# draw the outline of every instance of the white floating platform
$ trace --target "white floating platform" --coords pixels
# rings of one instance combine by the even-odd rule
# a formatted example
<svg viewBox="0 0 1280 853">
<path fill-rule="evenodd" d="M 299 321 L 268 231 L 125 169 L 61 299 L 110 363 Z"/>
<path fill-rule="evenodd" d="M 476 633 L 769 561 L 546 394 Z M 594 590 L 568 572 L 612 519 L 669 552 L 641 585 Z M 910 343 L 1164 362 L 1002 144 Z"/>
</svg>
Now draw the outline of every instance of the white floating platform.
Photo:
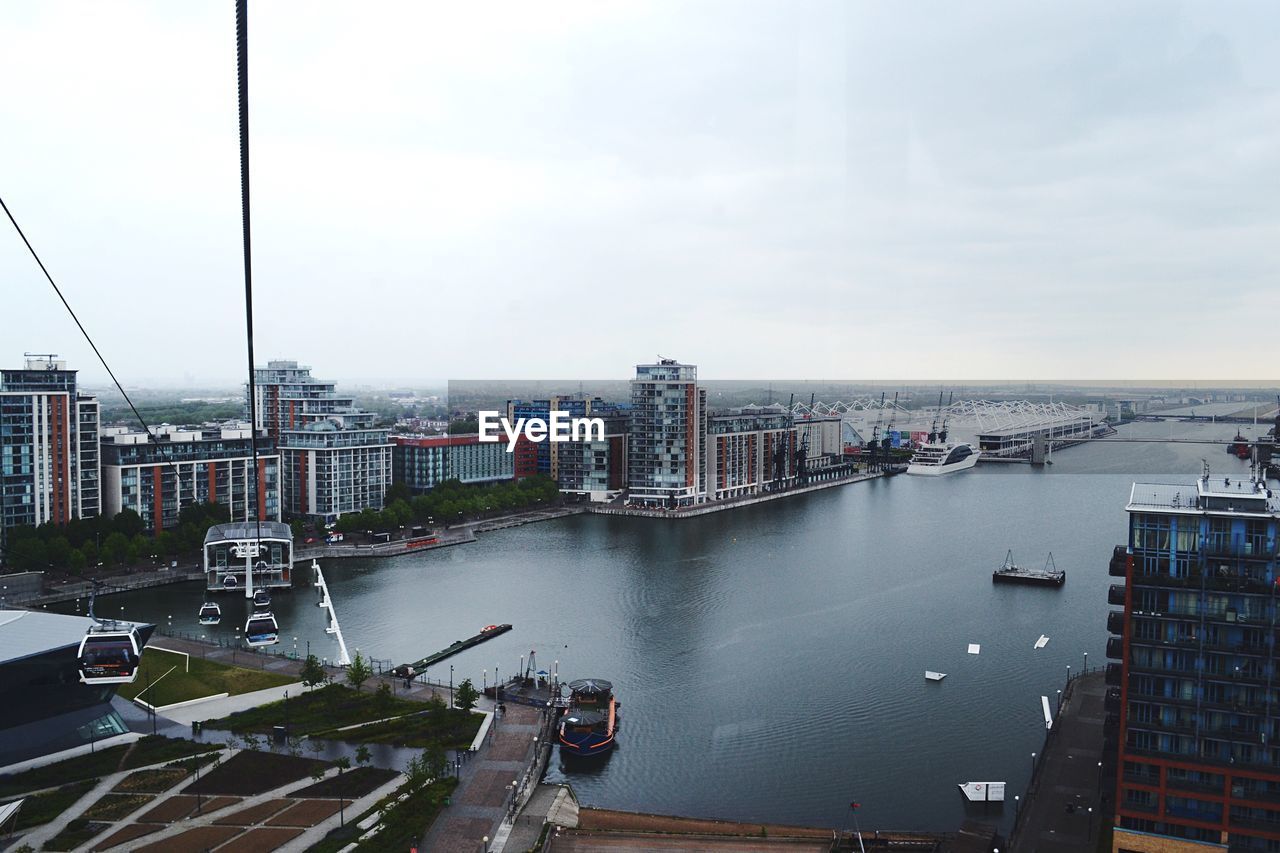
<svg viewBox="0 0 1280 853">
<path fill-rule="evenodd" d="M 980 654 L 980 644 L 972 643 L 968 645 L 968 654 L 976 655 Z"/>
<path fill-rule="evenodd" d="M 1041 649 L 1045 647 L 1048 643 L 1050 638 L 1045 635 L 1041 635 L 1034 645 L 1034 649 Z"/>
<path fill-rule="evenodd" d="M 944 673 L 926 670 L 925 673 L 925 678 L 930 681 L 940 681 L 948 675 Z"/>
<path fill-rule="evenodd" d="M 1042 696 L 1042 709 L 1047 730 L 1052 728 L 1053 720 L 1050 710 L 1049 700 L 1047 696 Z"/>
<path fill-rule="evenodd" d="M 967 782 L 959 784 L 959 788 L 969 802 L 1004 802 L 1006 782 Z"/>
</svg>

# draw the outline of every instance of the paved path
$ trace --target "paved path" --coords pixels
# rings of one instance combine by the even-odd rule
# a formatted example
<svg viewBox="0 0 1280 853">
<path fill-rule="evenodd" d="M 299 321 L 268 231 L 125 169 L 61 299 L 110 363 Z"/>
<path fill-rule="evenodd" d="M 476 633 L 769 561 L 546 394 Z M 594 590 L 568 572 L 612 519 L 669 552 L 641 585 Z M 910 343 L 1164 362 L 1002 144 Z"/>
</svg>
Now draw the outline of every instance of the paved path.
<svg viewBox="0 0 1280 853">
<path fill-rule="evenodd" d="M 1102 759 L 1105 686 L 1102 671 L 1074 679 L 1064 694 L 1063 706 L 1056 719 L 1043 754 L 1038 764 L 1011 838 L 1011 849 L 1017 853 L 1077 853 L 1091 849 L 1096 842 L 1101 820 L 1100 784 L 1101 774 L 1099 763 Z"/>
<path fill-rule="evenodd" d="M 459 784 L 452 797 L 453 803 L 438 816 L 424 839 L 423 850 L 478 850 L 484 836 L 495 842 L 512 803 L 512 781 L 522 778 L 533 752 L 534 738 L 541 733 L 542 712 L 529 706 L 509 705 L 492 730 L 487 744 L 463 766 Z"/>
</svg>

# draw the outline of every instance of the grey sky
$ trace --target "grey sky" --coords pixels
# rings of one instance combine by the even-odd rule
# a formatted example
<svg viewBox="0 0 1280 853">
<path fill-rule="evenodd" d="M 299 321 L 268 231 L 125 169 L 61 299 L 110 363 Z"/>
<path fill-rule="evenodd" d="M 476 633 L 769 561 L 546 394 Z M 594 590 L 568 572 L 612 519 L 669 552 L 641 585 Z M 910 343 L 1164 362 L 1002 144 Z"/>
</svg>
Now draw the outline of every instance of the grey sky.
<svg viewBox="0 0 1280 853">
<path fill-rule="evenodd" d="M 1273 378 L 1280 179 L 1280 19 L 1271 3 L 672 3 L 273 3 L 253 3 L 250 20 L 257 356 L 299 358 L 327 378 L 408 380 L 453 377 L 627 377 L 633 364 L 661 353 L 697 363 L 709 377 Z M 124 380 L 238 381 L 244 369 L 232 0 L 214 3 L 14 3 L 4 6 L 0 75 L 5 81 L 1 193 Z M 7 224 L 0 231 L 0 362 L 15 365 L 24 349 L 62 352 L 91 379 L 103 374 Z"/>
</svg>

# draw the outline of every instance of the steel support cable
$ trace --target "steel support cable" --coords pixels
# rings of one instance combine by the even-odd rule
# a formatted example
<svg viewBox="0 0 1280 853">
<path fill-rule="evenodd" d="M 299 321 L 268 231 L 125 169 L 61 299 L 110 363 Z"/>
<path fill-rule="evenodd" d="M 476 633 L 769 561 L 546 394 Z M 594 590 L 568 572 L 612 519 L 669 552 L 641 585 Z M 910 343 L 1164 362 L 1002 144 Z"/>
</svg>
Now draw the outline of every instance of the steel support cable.
<svg viewBox="0 0 1280 853">
<path fill-rule="evenodd" d="M 97 357 L 143 429 L 161 451 L 165 462 L 174 473 L 177 487 L 181 486 L 180 473 L 170 457 L 168 448 L 161 443 L 141 415 L 74 310 L 55 281 L 2 198 L 0 198 L 0 205 L 33 258 Z"/>
</svg>

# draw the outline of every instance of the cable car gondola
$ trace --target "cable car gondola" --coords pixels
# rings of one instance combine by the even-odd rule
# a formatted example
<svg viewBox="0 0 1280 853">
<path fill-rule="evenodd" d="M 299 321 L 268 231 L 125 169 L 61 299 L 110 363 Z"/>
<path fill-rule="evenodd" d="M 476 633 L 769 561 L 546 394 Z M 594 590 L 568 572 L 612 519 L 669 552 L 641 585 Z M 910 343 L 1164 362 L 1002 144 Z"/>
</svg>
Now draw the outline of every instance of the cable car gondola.
<svg viewBox="0 0 1280 853">
<path fill-rule="evenodd" d="M 81 682 L 90 685 L 132 683 L 136 678 L 140 661 L 140 650 L 136 628 L 126 623 L 111 623 L 91 627 L 82 639 L 78 652 L 78 667 Z"/>
<path fill-rule="evenodd" d="M 252 648 L 278 644 L 278 625 L 274 616 L 270 611 L 254 611 L 248 618 L 246 622 L 244 632 L 247 645 Z"/>
<path fill-rule="evenodd" d="M 270 607 L 271 601 L 271 597 L 269 591 L 265 589 L 259 589 L 254 592 L 253 597 L 253 605 L 255 610 L 264 610 Z"/>
<path fill-rule="evenodd" d="M 204 625 L 216 625 L 220 623 L 221 613 L 220 606 L 214 602 L 205 602 L 200 609 L 198 617 L 199 624 Z"/>
</svg>

